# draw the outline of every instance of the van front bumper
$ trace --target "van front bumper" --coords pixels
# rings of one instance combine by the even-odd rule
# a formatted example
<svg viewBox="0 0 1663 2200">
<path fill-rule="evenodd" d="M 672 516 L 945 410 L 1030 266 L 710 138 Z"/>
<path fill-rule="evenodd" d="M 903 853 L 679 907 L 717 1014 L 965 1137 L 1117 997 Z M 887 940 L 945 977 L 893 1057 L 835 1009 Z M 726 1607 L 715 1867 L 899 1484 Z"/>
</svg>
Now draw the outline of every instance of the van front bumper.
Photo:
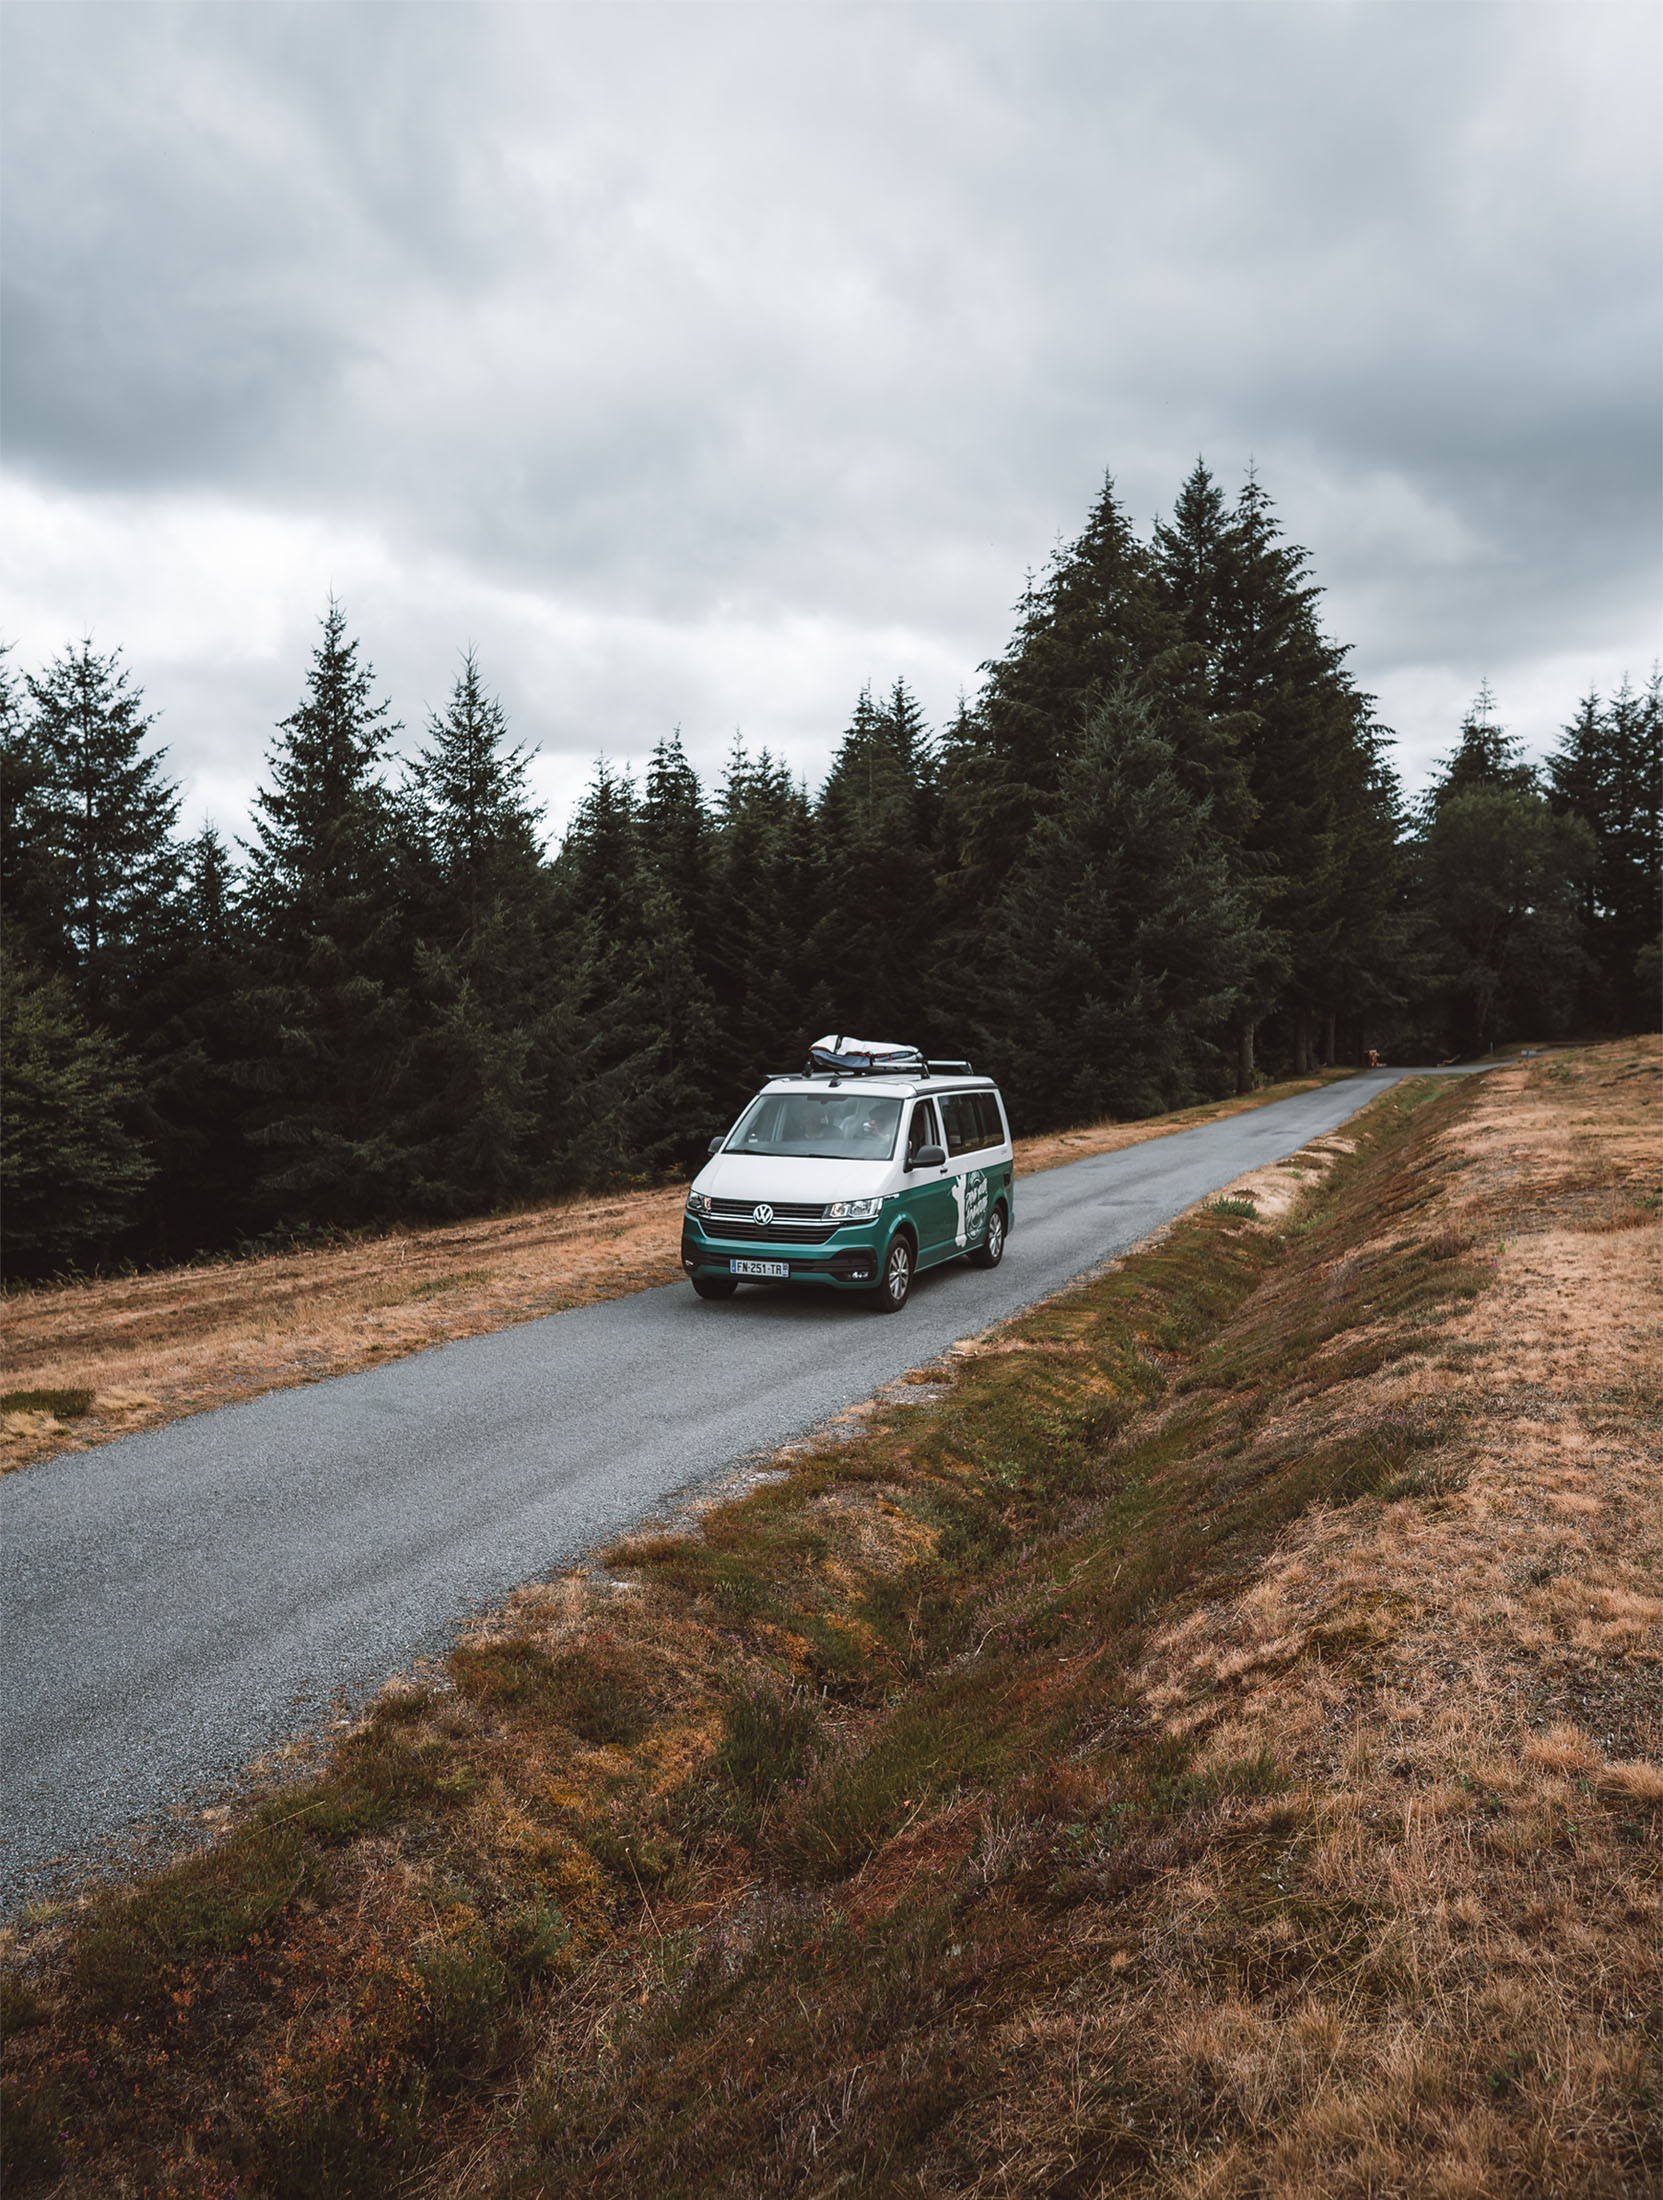
<svg viewBox="0 0 1663 2200">
<path fill-rule="evenodd" d="M 874 1285 L 879 1277 L 879 1253 L 872 1224 L 835 1232 L 832 1240 L 819 1245 L 777 1244 L 761 1241 L 726 1241 L 707 1233 L 690 1217 L 685 1217 L 680 1259 L 686 1275 L 733 1275 L 733 1261 L 766 1262 L 787 1267 L 787 1275 L 769 1280 L 858 1288 Z"/>
</svg>

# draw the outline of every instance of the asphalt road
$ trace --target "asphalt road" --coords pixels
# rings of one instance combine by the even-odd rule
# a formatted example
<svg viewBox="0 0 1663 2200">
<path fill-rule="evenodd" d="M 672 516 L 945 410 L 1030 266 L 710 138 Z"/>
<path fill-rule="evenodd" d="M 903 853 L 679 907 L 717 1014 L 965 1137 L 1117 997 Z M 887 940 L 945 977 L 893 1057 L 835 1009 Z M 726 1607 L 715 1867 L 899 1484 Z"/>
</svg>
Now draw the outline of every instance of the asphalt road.
<svg viewBox="0 0 1663 2200">
<path fill-rule="evenodd" d="M 959 1261 L 919 1279 L 907 1309 L 887 1320 L 832 1292 L 744 1290 L 730 1303 L 703 1302 L 681 1283 L 430 1350 L 383 1368 L 276 1393 L 18 1472 L 0 1481 L 0 1598 L 7 1684 L 0 1719 L 6 1810 L 0 1841 L 0 1906 L 12 1906 L 58 1861 L 81 1858 L 319 1718 L 339 1691 L 357 1702 L 419 1653 L 442 1650 L 463 1617 L 569 1562 L 678 1493 L 812 1428 L 948 1346 L 1054 1291 L 1247 1170 L 1296 1151 L 1407 1073 L 1381 1072 L 1018 1181 L 1016 1224 L 1002 1268 L 982 1273 Z"/>
</svg>

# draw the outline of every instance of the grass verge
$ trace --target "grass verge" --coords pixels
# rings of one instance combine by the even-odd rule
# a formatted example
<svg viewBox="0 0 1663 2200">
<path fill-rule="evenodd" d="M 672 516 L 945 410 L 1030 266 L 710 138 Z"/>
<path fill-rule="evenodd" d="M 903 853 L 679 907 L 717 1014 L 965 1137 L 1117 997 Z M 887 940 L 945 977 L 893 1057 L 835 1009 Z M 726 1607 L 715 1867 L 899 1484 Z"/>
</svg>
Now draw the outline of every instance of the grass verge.
<svg viewBox="0 0 1663 2200">
<path fill-rule="evenodd" d="M 66 2194 L 531 2194 L 1644 2192 L 1659 2180 L 1659 1558 L 1654 1047 L 1613 1047 L 1497 1073 L 1481 1086 L 1408 1087 L 1095 1280 L 956 1352 L 849 1441 L 793 1455 L 787 1475 L 675 1532 L 620 1543 L 599 1572 L 525 1590 L 426 1681 L 387 1694 L 312 1784 L 267 1798 L 211 1850 L 41 1933 L 7 1970 L 9 2180 Z"/>
<path fill-rule="evenodd" d="M 269 1391 L 383 1364 L 434 1345 L 678 1280 L 683 1186 L 591 1198 L 434 1229 L 407 1229 L 339 1245 L 42 1288 L 13 1289 L 0 1297 L 0 1330 L 8 1374 L 20 1386 L 0 1399 L 0 1473 Z M 1138 1123 L 1107 1123 L 1018 1142 L 1017 1165 L 1022 1173 L 1166 1135 L 1305 1091 L 1349 1072 L 1324 1074 Z"/>
</svg>

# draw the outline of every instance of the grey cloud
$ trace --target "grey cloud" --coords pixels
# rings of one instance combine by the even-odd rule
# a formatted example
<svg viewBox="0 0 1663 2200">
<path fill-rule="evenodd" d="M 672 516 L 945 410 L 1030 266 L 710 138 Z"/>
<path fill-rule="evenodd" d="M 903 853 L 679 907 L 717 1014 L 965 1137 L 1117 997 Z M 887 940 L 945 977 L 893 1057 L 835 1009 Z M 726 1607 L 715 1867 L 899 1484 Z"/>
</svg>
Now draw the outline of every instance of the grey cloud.
<svg viewBox="0 0 1663 2200">
<path fill-rule="evenodd" d="M 1597 654 L 1643 622 L 1655 571 L 1658 317 L 1650 231 L 1658 161 L 1636 90 L 1659 39 L 1642 9 L 1286 5 L 157 8 L 141 4 L 8 10 L 7 460 L 20 474 L 80 489 L 202 489 L 358 525 L 567 605 L 683 623 L 813 613 L 872 628 L 901 615 L 975 663 L 1000 645 L 1022 568 L 1077 522 L 1106 465 L 1140 518 L 1167 504 L 1198 448 L 1232 481 L 1252 454 L 1343 611 L 1357 614 L 1360 675 L 1459 657 L 1490 669 L 1540 650 L 1546 632 Z M 1371 481 L 1394 481 L 1429 519 L 1386 538 L 1356 522 Z"/>
</svg>

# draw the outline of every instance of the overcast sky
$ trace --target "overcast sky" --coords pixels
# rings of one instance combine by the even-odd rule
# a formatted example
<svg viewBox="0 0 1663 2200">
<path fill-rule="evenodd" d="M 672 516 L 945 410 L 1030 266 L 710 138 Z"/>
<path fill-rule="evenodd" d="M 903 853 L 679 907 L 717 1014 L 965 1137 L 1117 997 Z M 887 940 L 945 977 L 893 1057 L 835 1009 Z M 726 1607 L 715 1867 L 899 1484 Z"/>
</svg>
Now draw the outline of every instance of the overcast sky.
<svg viewBox="0 0 1663 2200">
<path fill-rule="evenodd" d="M 1024 573 L 1079 528 L 1107 469 L 1141 527 L 1166 508 L 1199 453 L 1232 491 L 1251 460 L 1327 589 L 1326 616 L 1420 781 L 1482 677 L 1537 753 L 1590 685 L 1644 678 L 1659 650 L 1659 24 L 1651 5 L 1312 0 L 1101 4 L 331 4 L 11 4 L 4 9 L 5 274 L 0 630 L 31 670 L 80 633 L 127 652 L 196 817 L 238 831 L 277 719 L 293 707 L 331 588 L 413 736 L 473 642 L 560 822 L 599 752 L 637 763 L 674 724 L 712 777 L 737 730 L 817 780 L 862 684 L 906 678 L 937 725 L 1008 636 Z"/>
</svg>

